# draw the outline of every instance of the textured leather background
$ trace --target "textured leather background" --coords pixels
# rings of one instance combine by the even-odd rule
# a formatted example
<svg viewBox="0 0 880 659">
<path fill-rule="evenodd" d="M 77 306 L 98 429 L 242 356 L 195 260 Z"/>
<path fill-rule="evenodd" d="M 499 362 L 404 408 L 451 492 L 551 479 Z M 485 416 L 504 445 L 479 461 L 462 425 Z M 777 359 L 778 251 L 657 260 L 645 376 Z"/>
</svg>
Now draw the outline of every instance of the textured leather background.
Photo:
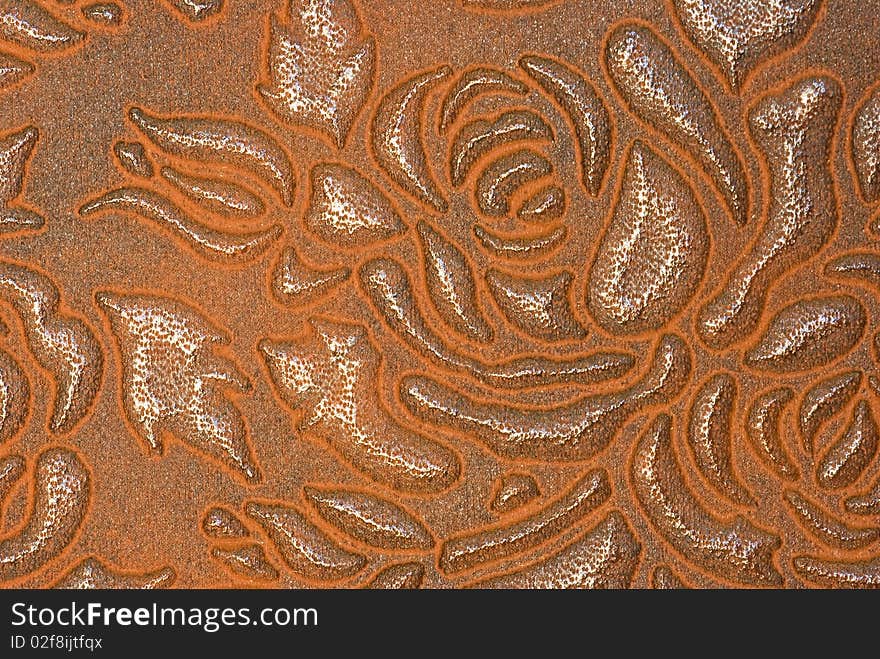
<svg viewBox="0 0 880 659">
<path fill-rule="evenodd" d="M 850 0 L 585 0 L 481 2 L 384 0 L 121 1 L 95 7 L 88 1 L 0 1 L 0 52 L 12 57 L 0 72 L 0 315 L 8 329 L 0 341 L 0 580 L 2 586 L 351 587 L 362 586 L 877 586 L 880 582 L 877 339 L 880 197 L 880 51 L 874 7 Z"/>
</svg>

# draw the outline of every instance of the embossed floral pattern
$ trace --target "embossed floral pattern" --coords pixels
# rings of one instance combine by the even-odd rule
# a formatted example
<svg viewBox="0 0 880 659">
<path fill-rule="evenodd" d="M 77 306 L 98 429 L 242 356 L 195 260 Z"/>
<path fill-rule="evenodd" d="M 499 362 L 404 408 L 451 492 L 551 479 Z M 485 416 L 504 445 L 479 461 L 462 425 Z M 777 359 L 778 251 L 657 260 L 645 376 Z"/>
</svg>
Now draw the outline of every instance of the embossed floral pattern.
<svg viewBox="0 0 880 659">
<path fill-rule="evenodd" d="M 868 30 L 856 3 L 819 0 L 656 0 L 628 13 L 612 2 L 507 0 L 315 0 L 115 2 L 0 0 L 0 304 L 0 585 L 76 588 L 158 588 L 174 586 L 341 587 L 880 587 L 879 254 L 871 242 L 880 232 L 880 68 L 842 44 L 854 30 Z"/>
</svg>

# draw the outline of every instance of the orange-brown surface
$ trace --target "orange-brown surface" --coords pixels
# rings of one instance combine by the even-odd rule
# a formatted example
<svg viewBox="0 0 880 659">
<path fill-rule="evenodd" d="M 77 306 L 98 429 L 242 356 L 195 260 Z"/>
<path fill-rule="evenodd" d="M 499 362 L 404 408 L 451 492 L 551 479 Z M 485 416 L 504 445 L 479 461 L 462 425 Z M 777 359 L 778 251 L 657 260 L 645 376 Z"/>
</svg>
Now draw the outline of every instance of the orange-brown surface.
<svg viewBox="0 0 880 659">
<path fill-rule="evenodd" d="M 880 326 L 880 91 L 880 37 L 871 3 L 852 0 L 115 0 L 0 0 L 0 557 L 0 587 L 880 587 Z"/>
</svg>

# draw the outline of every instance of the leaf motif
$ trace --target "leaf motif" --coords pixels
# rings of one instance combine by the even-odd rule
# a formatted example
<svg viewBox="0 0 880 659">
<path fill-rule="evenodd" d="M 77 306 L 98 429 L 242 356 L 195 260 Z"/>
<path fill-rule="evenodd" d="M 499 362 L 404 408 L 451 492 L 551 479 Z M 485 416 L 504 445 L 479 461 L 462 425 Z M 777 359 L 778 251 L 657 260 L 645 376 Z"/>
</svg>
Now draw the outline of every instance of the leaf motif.
<svg viewBox="0 0 880 659">
<path fill-rule="evenodd" d="M 0 90 L 5 90 L 32 76 L 35 70 L 35 66 L 27 61 L 5 52 L 0 52 Z"/>
<path fill-rule="evenodd" d="M 390 550 L 431 550 L 436 542 L 423 523 L 402 507 L 390 501 L 370 493 L 330 486 L 307 485 L 304 490 L 307 499 L 323 519 L 341 532 L 371 547 Z"/>
<path fill-rule="evenodd" d="M 594 319 L 607 331 L 617 334 L 632 334 L 661 328 L 686 306 L 701 281 L 709 255 L 709 239 L 705 215 L 692 188 L 685 178 L 644 142 L 637 140 L 629 150 L 618 197 L 589 273 L 587 302 Z"/>
<path fill-rule="evenodd" d="M 49 373 L 52 383 L 52 410 L 48 429 L 53 433 L 68 433 L 87 416 L 101 387 L 103 368 L 103 354 L 94 331 L 81 317 L 71 313 L 63 303 L 58 285 L 45 274 L 15 262 L 3 261 L 0 265 L 0 300 L 11 307 L 21 321 L 29 351 L 39 365 Z"/>
<path fill-rule="evenodd" d="M 124 571 L 95 556 L 89 556 L 71 567 L 52 588 L 69 590 L 118 589 L 131 590 L 135 589 L 150 590 L 170 587 L 177 579 L 177 572 L 172 567 L 164 567 L 149 571 Z"/>
<path fill-rule="evenodd" d="M 175 300 L 149 295 L 123 295 L 100 290 L 95 296 L 97 304 L 108 319 L 120 355 L 122 403 L 127 418 L 152 453 L 163 454 L 163 434 L 170 434 L 219 462 L 251 483 L 260 481 L 261 476 L 247 441 L 247 429 L 239 409 L 226 396 L 225 389 L 247 390 L 251 386 L 234 363 L 225 357 L 215 354 L 215 348 L 229 342 L 227 334 L 190 307 Z"/>
<path fill-rule="evenodd" d="M 312 168 L 310 178 L 311 190 L 308 208 L 304 221 L 305 227 L 315 235 L 336 247 L 347 249 L 361 248 L 383 240 L 388 240 L 406 231 L 407 227 L 394 206 L 385 194 L 368 178 L 353 168 L 336 163 L 320 163 Z"/>
<path fill-rule="evenodd" d="M 817 463 L 816 479 L 821 487 L 832 490 L 846 487 L 855 483 L 868 467 L 876 454 L 880 443 L 880 433 L 872 411 L 867 401 L 863 399 L 859 401 L 852 413 L 851 419 L 844 432 L 825 453 Z"/>
<path fill-rule="evenodd" d="M 796 372 L 827 364 L 841 357 L 853 349 L 863 335 L 867 319 L 865 309 L 858 299 L 847 295 L 835 295 L 796 301 L 779 311 L 770 321 L 763 335 L 753 347 L 746 351 L 744 360 L 747 365 L 758 370 L 780 373 Z"/>
<path fill-rule="evenodd" d="M 721 70 L 732 90 L 739 94 L 745 80 L 753 70 L 768 60 L 795 47 L 805 39 L 817 18 L 822 5 L 822 0 L 744 0 L 732 3 L 725 0 L 673 0 L 673 6 L 688 38 Z"/>
<path fill-rule="evenodd" d="M 273 114 L 283 121 L 315 130 L 329 137 L 338 149 L 343 147 L 354 121 L 372 89 L 375 69 L 375 43 L 371 35 L 361 39 L 362 23 L 351 0 L 291 0 L 288 10 L 289 22 L 284 24 L 276 15 L 270 16 L 268 55 L 268 82 L 258 84 L 257 89 Z"/>
<path fill-rule="evenodd" d="M 291 411 L 301 412 L 297 431 L 309 433 L 324 440 L 352 465 L 372 479 L 401 491 L 418 492 L 436 492 L 447 487 L 458 478 L 462 467 L 455 453 L 429 436 L 414 431 L 391 414 L 382 400 L 377 386 L 381 354 L 370 339 L 365 326 L 315 316 L 310 319 L 311 333 L 300 340 L 286 341 L 262 340 L 259 346 L 275 391 Z"/>
<path fill-rule="evenodd" d="M 8 133 L 0 138 L 0 233 L 7 233 L 25 230 L 36 230 L 42 227 L 45 221 L 42 215 L 17 204 L 13 206 L 15 199 L 21 195 L 27 164 L 30 159 L 39 136 L 38 130 L 33 126 L 28 126 L 19 130 Z"/>
<path fill-rule="evenodd" d="M 92 489 L 89 469 L 75 452 L 62 446 L 53 446 L 41 452 L 32 468 L 32 496 L 27 521 L 10 533 L 4 533 L 0 540 L 0 583 L 19 579 L 35 572 L 60 555 L 74 540 L 88 513 Z"/>
<path fill-rule="evenodd" d="M 863 199 L 869 203 L 873 203 L 880 199 L 880 88 L 875 87 L 859 102 L 855 113 L 851 130 L 850 150 L 859 190 Z"/>
<path fill-rule="evenodd" d="M 58 18 L 39 3 L 32 0 L 5 0 L 0 3 L 0 38 L 34 52 L 43 54 L 64 52 L 81 43 L 85 39 L 85 34 Z"/>
</svg>

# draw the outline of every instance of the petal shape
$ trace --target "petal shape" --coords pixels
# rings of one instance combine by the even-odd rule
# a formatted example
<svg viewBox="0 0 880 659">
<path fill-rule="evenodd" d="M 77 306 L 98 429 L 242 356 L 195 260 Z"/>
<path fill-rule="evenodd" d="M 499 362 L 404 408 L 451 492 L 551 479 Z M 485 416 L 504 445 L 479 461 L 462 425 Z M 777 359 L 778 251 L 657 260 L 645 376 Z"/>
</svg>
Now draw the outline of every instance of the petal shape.
<svg viewBox="0 0 880 659">
<path fill-rule="evenodd" d="M 705 216 L 693 190 L 684 177 L 646 144 L 636 141 L 630 150 L 617 201 L 590 270 L 587 291 L 588 306 L 594 318 L 605 330 L 615 334 L 632 334 L 662 328 L 688 303 L 704 275 L 709 251 L 709 240 Z"/>
</svg>

